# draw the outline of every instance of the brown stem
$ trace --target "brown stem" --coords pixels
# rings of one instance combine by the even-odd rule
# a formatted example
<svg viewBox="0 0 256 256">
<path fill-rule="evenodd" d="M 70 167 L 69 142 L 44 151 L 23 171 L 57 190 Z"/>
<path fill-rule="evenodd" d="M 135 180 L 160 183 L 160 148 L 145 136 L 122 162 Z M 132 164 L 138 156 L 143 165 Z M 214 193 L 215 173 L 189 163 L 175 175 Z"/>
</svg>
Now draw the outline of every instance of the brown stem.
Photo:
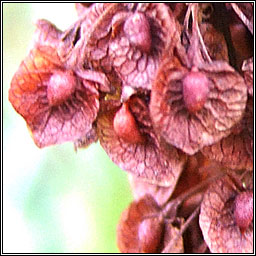
<svg viewBox="0 0 256 256">
<path fill-rule="evenodd" d="M 169 253 L 175 245 L 180 237 L 181 237 L 184 232 L 188 227 L 191 222 L 197 215 L 198 213 L 199 215 L 200 206 L 198 206 L 186 221 L 181 227 L 180 231 L 179 231 L 176 235 L 169 243 L 164 249 L 161 253 Z"/>
<path fill-rule="evenodd" d="M 207 62 L 211 63 L 212 62 L 211 58 L 208 53 L 207 49 L 205 45 L 199 28 L 198 21 L 198 2 L 197 4 L 193 4 L 191 8 L 192 14 L 193 25 L 192 26 L 192 32 L 194 36 L 195 34 L 197 39 L 200 43 L 200 45 L 202 49 L 202 51 L 207 61 Z"/>
<path fill-rule="evenodd" d="M 238 16 L 246 26 L 249 30 L 253 36 L 253 22 L 250 21 L 244 14 L 240 9 L 236 3 L 231 3 L 231 5 L 233 9 L 236 13 Z"/>
<path fill-rule="evenodd" d="M 188 4 L 188 6 L 184 20 L 184 27 L 186 32 L 188 32 L 189 28 L 189 19 L 191 14 L 191 10 L 192 4 L 190 4 L 192 3 Z"/>
<path fill-rule="evenodd" d="M 200 30 L 198 23 L 198 3 L 192 3 L 188 5 L 188 9 L 184 20 L 184 25 L 186 33 L 188 33 L 189 27 L 189 23 L 190 15 L 192 15 L 192 36 L 190 37 L 191 43 L 188 54 L 190 57 L 192 61 L 192 66 L 198 66 L 198 63 L 202 63 L 204 62 L 203 57 L 204 56 L 207 62 L 211 63 L 212 62 L 211 58 L 208 53 L 207 49 L 204 43 Z M 201 48 L 201 51 L 199 51 L 199 48 Z"/>
<path fill-rule="evenodd" d="M 167 202 L 164 204 L 163 209 L 163 215 L 167 217 L 169 217 L 176 216 L 177 210 L 184 200 L 200 191 L 212 182 L 221 177 L 225 175 L 225 173 L 221 173 L 213 177 L 211 177 L 197 185 L 193 187 L 186 192 L 181 195 L 175 199 L 170 201 L 170 203 L 168 199 Z"/>
</svg>

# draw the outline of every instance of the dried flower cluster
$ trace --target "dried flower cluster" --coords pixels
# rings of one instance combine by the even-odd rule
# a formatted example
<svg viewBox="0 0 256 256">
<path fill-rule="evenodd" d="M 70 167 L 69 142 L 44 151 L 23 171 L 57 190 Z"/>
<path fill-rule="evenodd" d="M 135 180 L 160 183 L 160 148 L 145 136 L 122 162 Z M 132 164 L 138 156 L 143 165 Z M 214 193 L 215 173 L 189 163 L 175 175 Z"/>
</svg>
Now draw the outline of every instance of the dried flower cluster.
<svg viewBox="0 0 256 256">
<path fill-rule="evenodd" d="M 252 185 L 253 169 L 253 29 L 253 3 L 166 3 L 86 3 L 76 4 L 78 19 L 68 30 L 62 31 L 46 20 L 38 20 L 32 48 L 14 75 L 9 92 L 9 99 L 15 109 L 25 120 L 37 146 L 42 147 L 72 141 L 76 149 L 85 147 L 98 140 L 113 162 L 129 173 L 135 200 L 122 214 L 117 231 L 117 243 L 121 252 L 132 253 L 201 252 L 226 253 L 253 252 L 253 189 Z"/>
</svg>

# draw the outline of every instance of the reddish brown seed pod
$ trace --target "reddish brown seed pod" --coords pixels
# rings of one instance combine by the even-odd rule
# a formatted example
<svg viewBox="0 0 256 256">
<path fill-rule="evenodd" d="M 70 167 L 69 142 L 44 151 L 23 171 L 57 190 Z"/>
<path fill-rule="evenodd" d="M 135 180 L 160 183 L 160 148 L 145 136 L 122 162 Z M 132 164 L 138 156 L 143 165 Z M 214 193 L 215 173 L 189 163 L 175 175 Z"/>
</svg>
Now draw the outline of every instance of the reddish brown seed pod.
<svg viewBox="0 0 256 256">
<path fill-rule="evenodd" d="M 161 253 L 165 247 L 165 250 L 171 240 L 177 238 L 176 243 L 165 252 L 168 253 L 184 253 L 183 237 L 179 234 L 180 230 L 172 225 L 168 219 L 162 214 L 162 210 L 151 195 L 147 194 L 138 200 L 133 201 L 126 210 L 122 212 L 117 229 L 117 245 L 121 253 Z"/>
<path fill-rule="evenodd" d="M 30 51 L 28 55 L 22 62 L 13 77 L 9 91 L 9 100 L 15 109 L 25 120 L 36 144 L 40 148 L 51 145 L 63 143 L 69 141 L 75 141 L 89 132 L 92 128 L 92 124 L 96 118 L 99 108 L 98 92 L 95 83 L 82 78 L 65 67 L 58 55 L 55 48 L 44 46 L 38 46 Z"/>
<path fill-rule="evenodd" d="M 158 247 L 160 246 L 162 238 L 164 231 L 164 220 L 158 217 L 154 217 L 156 218 L 148 218 L 143 220 L 140 224 L 138 230 L 138 236 L 140 247 L 140 252 L 143 253 L 154 253 L 158 251 Z"/>
<path fill-rule="evenodd" d="M 237 225 L 240 229 L 242 231 L 246 230 L 251 223 L 252 223 L 253 217 L 253 192 L 251 191 L 244 191 L 236 196 L 234 203 L 234 215 L 235 221 Z"/>
<path fill-rule="evenodd" d="M 137 12 L 129 17 L 125 22 L 124 24 L 124 28 L 123 28 L 125 33 L 128 37 L 131 43 L 142 51 L 147 53 L 150 51 L 151 47 L 151 41 L 152 41 L 151 37 L 150 26 L 149 22 L 147 18 L 144 13 Z"/>
<path fill-rule="evenodd" d="M 152 251 L 153 248 L 149 245 L 146 245 L 150 239 L 151 233 L 157 233 L 157 231 L 148 229 L 150 225 L 152 229 L 155 224 L 160 222 L 164 224 L 159 215 L 161 210 L 161 209 L 150 195 L 146 195 L 137 201 L 133 201 L 126 210 L 123 211 L 117 227 L 117 245 L 121 253 L 141 253 L 143 249 L 143 251 L 148 253 L 151 252 L 158 252 L 156 251 Z M 161 228 L 164 228 L 163 225 L 160 224 Z M 152 246 L 155 248 L 156 246 Z M 151 219 L 153 220 L 146 220 Z"/>
<path fill-rule="evenodd" d="M 184 77 L 183 82 L 183 99 L 186 106 L 186 107 L 190 113 L 194 113 L 200 110 L 206 102 L 209 91 L 209 81 L 207 77 L 204 73 L 198 71 L 192 68 L 192 71 L 190 72 Z"/>
<path fill-rule="evenodd" d="M 115 134 L 116 132 L 117 136 L 130 143 L 141 143 L 145 140 L 144 139 L 140 132 L 135 120 L 129 109 L 128 103 L 123 103 L 122 107 L 119 109 L 115 115 L 113 123 Z"/>
<path fill-rule="evenodd" d="M 142 95 L 133 95 L 125 105 L 129 103 L 129 109 L 127 105 L 115 110 L 116 111 L 110 110 L 99 114 L 97 121 L 97 132 L 99 139 L 101 145 L 113 162 L 123 170 L 133 174 L 135 176 L 148 183 L 166 187 L 170 187 L 174 188 L 177 181 L 183 169 L 186 160 L 186 156 L 175 148 L 170 146 L 166 143 L 158 138 L 156 133 L 154 132 L 146 100 L 142 98 Z M 128 116 L 132 115 L 132 118 L 126 117 L 124 120 L 128 119 L 128 126 L 135 127 L 131 132 L 126 128 L 125 128 L 127 132 L 123 132 L 120 124 L 122 119 L 122 111 L 125 115 L 129 112 Z M 124 140 L 119 136 L 124 134 Z M 116 123 L 114 129 L 114 118 Z M 127 141 L 129 138 L 131 142 Z M 126 121 L 124 123 L 126 126 Z"/>
<path fill-rule="evenodd" d="M 47 97 L 50 105 L 58 105 L 62 103 L 68 98 L 69 98 L 74 91 L 77 83 L 77 80 L 75 76 L 72 71 L 55 71 L 51 76 L 48 82 L 47 91 Z"/>
<path fill-rule="evenodd" d="M 163 3 L 141 3 L 137 5 L 131 4 L 123 4 L 123 11 L 117 12 L 112 20 L 111 32 L 112 31 L 111 39 L 108 44 L 108 56 L 111 60 L 112 66 L 124 84 L 136 89 L 139 88 L 149 90 L 151 90 L 152 84 L 160 62 L 160 57 L 163 53 L 165 49 L 175 37 L 177 29 L 175 20 L 168 6 Z M 95 45 L 95 49 L 98 51 L 98 45 Z"/>
<path fill-rule="evenodd" d="M 253 211 L 253 196 L 252 192 L 253 186 L 253 177 L 252 172 L 247 172 L 241 181 L 241 176 L 234 176 L 234 173 L 230 175 L 226 175 L 214 181 L 208 188 L 204 195 L 203 202 L 202 200 L 199 220 L 199 224 L 205 241 L 211 252 L 212 253 L 253 253 L 253 236 L 254 236 L 252 219 Z M 243 182 L 246 186 L 246 190 L 241 191 Z M 241 228 L 242 225 L 245 228 Z"/>
</svg>

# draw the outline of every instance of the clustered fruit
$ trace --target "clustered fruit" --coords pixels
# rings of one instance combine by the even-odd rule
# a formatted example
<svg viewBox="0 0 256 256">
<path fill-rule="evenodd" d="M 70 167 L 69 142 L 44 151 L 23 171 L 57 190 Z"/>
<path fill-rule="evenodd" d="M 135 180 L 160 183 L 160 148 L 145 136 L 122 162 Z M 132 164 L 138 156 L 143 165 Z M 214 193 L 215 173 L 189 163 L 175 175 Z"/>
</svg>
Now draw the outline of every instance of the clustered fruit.
<svg viewBox="0 0 256 256">
<path fill-rule="evenodd" d="M 76 150 L 85 147 L 98 140 L 113 162 L 129 173 L 129 178 L 134 195 L 134 202 L 123 212 L 117 230 L 117 243 L 121 252 L 130 253 L 190 252 L 235 253 L 248 253 L 253 251 L 253 61 L 253 3 L 105 3 L 85 4 L 76 3 L 78 19 L 68 30 L 62 31 L 46 20 L 38 20 L 33 42 L 33 46 L 13 77 L 9 93 L 9 99 L 15 110 L 25 119 L 36 145 L 40 148 L 69 141 L 73 142 Z"/>
</svg>

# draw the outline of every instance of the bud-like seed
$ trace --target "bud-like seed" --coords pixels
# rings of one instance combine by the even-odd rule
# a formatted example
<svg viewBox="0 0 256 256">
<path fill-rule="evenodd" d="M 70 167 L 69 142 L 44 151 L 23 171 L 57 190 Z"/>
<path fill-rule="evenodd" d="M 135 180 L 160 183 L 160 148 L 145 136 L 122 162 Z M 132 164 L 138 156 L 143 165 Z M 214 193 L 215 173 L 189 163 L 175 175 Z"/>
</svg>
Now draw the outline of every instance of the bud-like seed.
<svg viewBox="0 0 256 256">
<path fill-rule="evenodd" d="M 203 73 L 199 71 L 193 71 L 193 70 L 187 74 L 183 80 L 183 99 L 187 109 L 190 113 L 194 113 L 200 110 L 201 110 L 207 99 L 209 91 L 209 81 L 206 75 Z"/>
<path fill-rule="evenodd" d="M 144 141 L 143 137 L 140 132 L 135 120 L 129 109 L 128 103 L 124 103 L 122 106 L 115 115 L 113 123 L 115 134 L 116 132 L 117 136 L 129 143 L 141 143 Z"/>
<path fill-rule="evenodd" d="M 137 12 L 129 17 L 125 22 L 124 24 L 124 28 L 123 28 L 126 35 L 131 43 L 142 51 L 148 53 L 150 53 L 149 52 L 151 48 L 151 37 L 150 26 L 149 22 L 147 18 L 144 13 Z"/>
<path fill-rule="evenodd" d="M 235 221 L 237 225 L 242 231 L 247 229 L 250 224 L 252 223 L 253 217 L 253 192 L 251 191 L 245 191 L 236 196 L 234 203 L 234 215 Z"/>
<path fill-rule="evenodd" d="M 58 105 L 62 103 L 74 92 L 76 85 L 77 81 L 75 75 L 70 71 L 55 71 L 51 76 L 48 82 L 47 91 L 47 97 L 50 105 Z"/>
</svg>

